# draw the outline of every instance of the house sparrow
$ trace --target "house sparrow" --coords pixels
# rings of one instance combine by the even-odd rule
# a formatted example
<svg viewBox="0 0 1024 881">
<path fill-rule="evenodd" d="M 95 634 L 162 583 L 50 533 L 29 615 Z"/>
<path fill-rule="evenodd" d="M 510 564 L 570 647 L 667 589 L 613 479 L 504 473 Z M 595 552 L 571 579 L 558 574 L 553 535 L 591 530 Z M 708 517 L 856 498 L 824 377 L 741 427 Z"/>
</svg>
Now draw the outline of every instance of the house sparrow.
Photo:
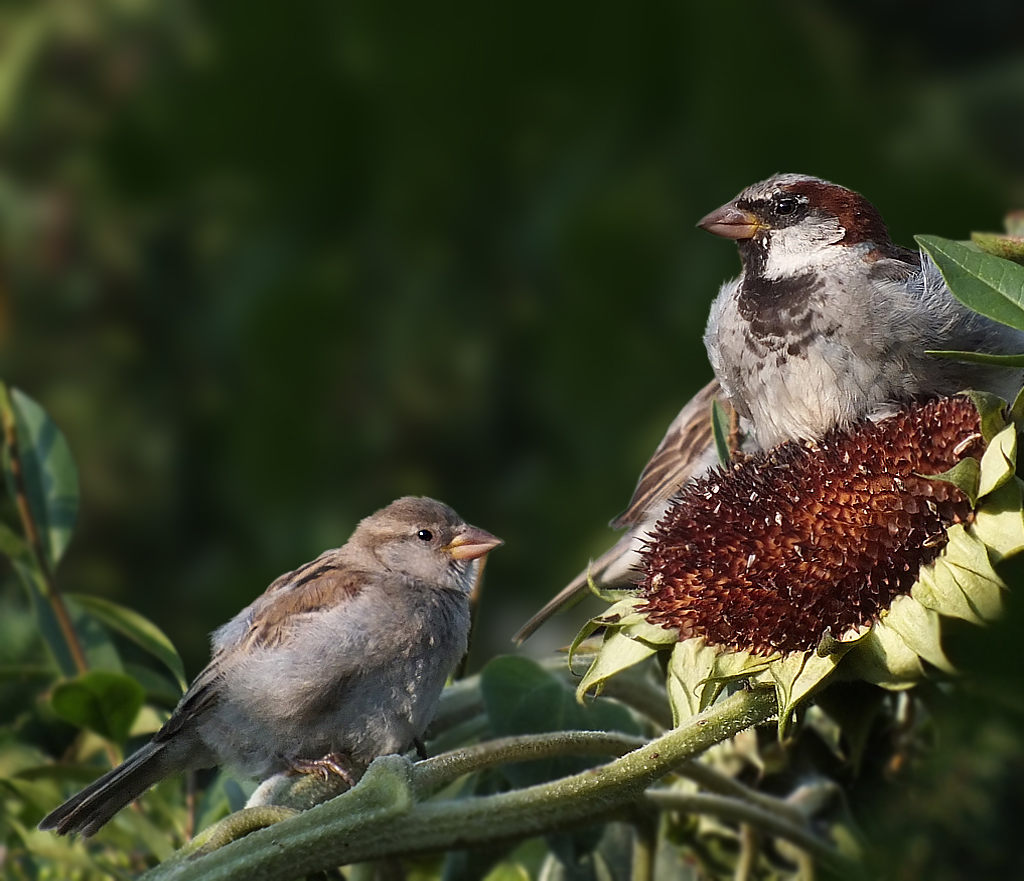
<svg viewBox="0 0 1024 881">
<path fill-rule="evenodd" d="M 280 772 L 336 772 L 350 781 L 348 763 L 364 768 L 376 756 L 405 751 L 419 739 L 434 715 L 446 679 L 466 651 L 470 624 L 469 597 L 485 555 L 502 541 L 462 520 L 451 508 L 428 498 L 403 497 L 361 521 L 346 544 L 275 580 L 257 600 L 212 634 L 213 657 L 182 698 L 171 717 L 148 744 L 44 818 L 38 828 L 92 835 L 120 810 L 160 780 L 172 774 L 224 764 L 247 776 L 262 779 Z"/>
<path fill-rule="evenodd" d="M 969 311 L 953 297 L 929 256 L 894 245 L 877 209 L 858 193 L 815 177 L 783 173 L 751 186 L 697 223 L 705 231 L 737 242 L 743 269 L 739 277 L 723 284 L 712 306 L 704 340 L 716 378 L 683 409 L 642 474 L 630 506 L 611 526 L 630 529 L 619 542 L 590 566 L 590 576 L 601 586 L 627 585 L 645 535 L 661 516 L 675 490 L 716 463 L 709 419 L 710 401 L 720 395 L 737 412 L 748 450 L 769 448 L 787 440 L 818 438 L 830 429 L 864 418 L 881 419 L 915 398 L 952 394 L 967 389 L 989 391 L 1011 400 L 1021 388 L 1022 371 L 943 359 L 926 354 L 928 350 L 956 350 L 1003 354 L 1024 352 L 1024 334 Z M 524 640 L 547 618 L 581 598 L 587 587 L 587 573 L 580 574 L 520 630 L 515 639 Z"/>
</svg>

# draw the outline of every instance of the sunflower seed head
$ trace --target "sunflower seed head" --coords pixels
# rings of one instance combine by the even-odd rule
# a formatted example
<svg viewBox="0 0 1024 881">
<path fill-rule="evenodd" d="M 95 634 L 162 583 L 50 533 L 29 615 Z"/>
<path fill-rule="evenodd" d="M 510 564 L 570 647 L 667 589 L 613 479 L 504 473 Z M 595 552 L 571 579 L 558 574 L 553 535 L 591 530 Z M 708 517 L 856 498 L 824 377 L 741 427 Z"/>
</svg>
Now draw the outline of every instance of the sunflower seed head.
<svg viewBox="0 0 1024 881">
<path fill-rule="evenodd" d="M 817 443 L 788 443 L 710 474 L 685 487 L 649 537 L 644 553 L 643 576 L 638 586 L 646 602 L 640 609 L 652 623 L 678 630 L 679 640 L 701 636 L 713 645 L 765 654 L 812 650 L 826 633 L 838 636 L 877 619 L 896 597 L 910 592 L 923 566 L 938 557 L 947 541 L 947 527 L 971 518 L 970 499 L 951 483 L 922 476 L 945 473 L 965 456 L 980 457 L 984 449 L 977 410 L 967 397 L 952 397 L 916 404 L 890 418 L 834 431 Z"/>
</svg>

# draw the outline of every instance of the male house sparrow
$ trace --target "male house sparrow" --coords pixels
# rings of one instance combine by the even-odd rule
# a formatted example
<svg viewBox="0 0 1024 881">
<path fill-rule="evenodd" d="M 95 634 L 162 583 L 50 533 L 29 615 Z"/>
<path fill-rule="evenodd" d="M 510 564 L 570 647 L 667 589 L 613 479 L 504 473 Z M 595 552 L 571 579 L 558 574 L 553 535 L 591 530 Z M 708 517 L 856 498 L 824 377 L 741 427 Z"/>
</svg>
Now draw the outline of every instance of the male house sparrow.
<svg viewBox="0 0 1024 881">
<path fill-rule="evenodd" d="M 156 782 L 174 773 L 225 764 L 245 775 L 261 779 L 283 771 L 333 771 L 347 777 L 346 761 L 364 766 L 377 756 L 404 751 L 419 740 L 436 711 L 445 680 L 466 651 L 470 622 L 469 598 L 484 556 L 502 542 L 487 532 L 464 522 L 450 507 L 428 498 L 403 497 L 361 521 L 346 544 L 275 580 L 261 596 L 213 634 L 213 658 L 184 695 L 169 720 L 144 747 L 44 818 L 39 829 L 92 834 Z"/>
<path fill-rule="evenodd" d="M 588 570 L 597 584 L 625 585 L 638 559 L 638 547 L 681 485 L 716 464 L 709 417 L 710 402 L 719 395 L 735 409 L 746 438 L 744 449 L 769 448 L 787 440 L 817 438 L 832 428 L 864 418 L 883 418 L 914 398 L 953 394 L 966 389 L 989 391 L 1011 400 L 1021 387 L 1022 371 L 953 361 L 925 354 L 930 350 L 956 350 L 1003 354 L 1024 352 L 1024 334 L 971 312 L 954 298 L 928 255 L 894 245 L 877 209 L 860 194 L 818 178 L 782 173 L 747 188 L 730 202 L 704 217 L 697 226 L 738 243 L 742 273 L 722 286 L 712 306 L 704 340 L 716 378 L 683 409 L 642 474 L 630 506 L 611 526 L 630 530 Z M 515 638 L 522 641 L 552 614 L 574 603 L 587 588 L 587 572 L 581 573 L 522 628 Z"/>
</svg>

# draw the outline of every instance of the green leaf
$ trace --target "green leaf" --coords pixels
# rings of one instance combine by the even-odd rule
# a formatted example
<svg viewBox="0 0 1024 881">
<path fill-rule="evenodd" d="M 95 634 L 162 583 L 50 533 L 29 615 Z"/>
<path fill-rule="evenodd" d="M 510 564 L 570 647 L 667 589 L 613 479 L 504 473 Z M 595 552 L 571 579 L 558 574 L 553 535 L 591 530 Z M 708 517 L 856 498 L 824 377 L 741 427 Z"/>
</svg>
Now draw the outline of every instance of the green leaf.
<svg viewBox="0 0 1024 881">
<path fill-rule="evenodd" d="M 590 638 L 602 625 L 594 619 L 589 619 L 577 634 L 569 648 L 567 655 L 569 668 L 572 669 L 574 664 L 577 660 L 582 648 L 587 644 L 585 648 L 591 647 L 586 643 Z M 599 638 L 595 637 L 595 641 Z"/>
<path fill-rule="evenodd" d="M 1019 426 L 1024 422 L 1024 388 L 1017 395 L 1011 406 L 1008 416 L 1009 419 Z"/>
<path fill-rule="evenodd" d="M 991 393 L 974 390 L 968 390 L 962 393 L 971 400 L 979 414 L 982 436 L 987 444 L 995 437 L 1007 426 L 1007 404 L 1003 399 Z"/>
<path fill-rule="evenodd" d="M 985 544 L 959 523 L 948 529 L 948 543 L 942 554 L 931 565 L 923 567 L 918 581 L 912 589 L 911 596 L 924 606 L 948 617 L 955 617 L 978 624 L 994 621 L 1002 611 L 1002 594 L 1005 588 L 1001 580 L 992 567 Z"/>
<path fill-rule="evenodd" d="M 51 572 L 55 570 L 70 541 L 77 515 L 79 496 L 77 472 L 67 443 L 57 426 L 37 403 L 17 389 L 13 389 L 7 400 L 11 415 L 15 421 L 19 456 L 22 469 L 22 479 L 31 515 L 39 534 L 46 563 Z M 12 497 L 16 497 L 16 487 L 11 469 L 10 450 L 4 449 L 4 467 L 8 490 Z"/>
<path fill-rule="evenodd" d="M 83 609 L 73 596 L 65 597 L 66 605 L 81 646 L 86 656 L 87 663 L 90 670 L 104 670 L 109 672 L 124 673 L 120 655 L 108 631 L 92 616 Z"/>
<path fill-rule="evenodd" d="M 677 727 L 706 707 L 703 696 L 716 659 L 722 650 L 717 647 L 708 646 L 702 637 L 687 639 L 677 642 L 672 651 L 668 666 L 667 688 L 673 715 L 673 724 Z"/>
<path fill-rule="evenodd" d="M 766 673 L 772 665 L 781 661 L 778 653 L 765 657 L 743 650 L 737 650 L 708 644 L 702 636 L 679 641 L 674 647 L 668 665 L 667 688 L 675 727 L 683 724 L 693 715 L 706 709 L 714 703 L 729 684 L 741 681 L 764 682 Z"/>
<path fill-rule="evenodd" d="M 578 686 L 576 694 L 579 701 L 583 701 L 587 693 L 594 689 L 600 690 L 600 686 L 608 679 L 620 672 L 639 663 L 654 654 L 657 649 L 649 644 L 629 637 L 621 630 L 615 629 L 608 632 L 596 658 Z"/>
<path fill-rule="evenodd" d="M 677 640 L 677 631 L 649 622 L 645 614 L 640 609 L 646 602 L 642 597 L 638 597 L 634 591 L 629 593 L 627 597 L 613 605 L 601 615 L 593 619 L 598 625 L 623 631 L 631 639 L 645 643 L 653 647 L 673 645 Z"/>
<path fill-rule="evenodd" d="M 713 436 L 719 463 L 724 466 L 731 461 L 731 451 L 729 441 L 731 430 L 731 421 L 729 413 L 716 397 L 712 402 L 711 412 Z"/>
<path fill-rule="evenodd" d="M 152 666 L 132 663 L 124 663 L 124 672 L 141 685 L 145 691 L 147 704 L 154 705 L 168 709 L 174 709 L 183 694 L 178 682 L 167 675 L 163 668 L 157 669 Z"/>
<path fill-rule="evenodd" d="M 98 597 L 79 594 L 67 595 L 76 603 L 105 625 L 131 640 L 156 658 L 170 670 L 183 692 L 187 685 L 182 662 L 171 640 L 154 624 L 136 612 L 120 605 Z"/>
<path fill-rule="evenodd" d="M 75 725 L 89 729 L 114 742 L 123 743 L 127 738 L 132 725 L 145 698 L 144 689 L 127 675 L 105 671 L 92 671 L 55 685 L 51 695 L 51 706 L 58 716 Z"/>
<path fill-rule="evenodd" d="M 1015 479 L 1005 484 L 985 498 L 984 502 L 975 514 L 975 519 L 972 529 L 979 539 L 984 542 L 990 554 L 997 562 L 1004 558 L 1021 552 L 1024 548 L 1024 512 L 1022 512 L 1022 501 L 1020 480 Z"/>
<path fill-rule="evenodd" d="M 15 569 L 28 587 L 37 629 L 62 675 L 69 678 L 78 674 L 79 669 L 68 645 L 62 628 L 51 603 L 46 597 L 41 584 L 42 578 L 35 566 L 15 561 Z M 107 631 L 91 616 L 86 613 L 72 597 L 67 597 L 65 605 L 73 627 L 89 668 L 119 672 L 123 669 L 120 657 Z"/>
<path fill-rule="evenodd" d="M 26 588 L 32 607 L 38 631 L 61 674 L 68 677 L 76 675 L 78 668 L 53 607 L 47 598 L 42 575 L 33 562 L 14 559 L 14 568 Z"/>
<path fill-rule="evenodd" d="M 569 651 L 570 668 L 580 649 L 597 629 L 605 628 L 604 638 L 588 671 L 583 678 L 577 690 L 578 699 L 582 700 L 585 694 L 592 688 L 600 689 L 601 684 L 613 675 L 647 658 L 659 648 L 673 645 L 677 639 L 675 631 L 650 623 L 638 609 L 645 602 L 633 592 L 627 592 L 624 598 L 610 606 L 603 614 L 588 621 L 574 639 Z"/>
<path fill-rule="evenodd" d="M 874 624 L 865 638 L 858 643 L 856 651 L 850 653 L 844 668 L 847 672 L 854 670 L 858 678 L 891 690 L 906 689 L 924 678 L 924 668 L 918 655 L 906 642 L 900 633 L 886 624 L 883 618 Z"/>
<path fill-rule="evenodd" d="M 20 742 L 16 740 L 6 738 L 0 745 L 0 780 L 6 780 L 42 769 L 48 770 L 55 767 L 44 751 L 37 745 Z"/>
<path fill-rule="evenodd" d="M 1012 355 L 997 355 L 981 353 L 947 350 L 928 350 L 926 354 L 963 362 L 985 364 L 998 367 L 1024 367 L 1024 354 Z"/>
<path fill-rule="evenodd" d="M 16 560 L 26 563 L 31 563 L 31 553 L 25 541 L 5 524 L 0 523 L 0 552 L 12 560 Z"/>
<path fill-rule="evenodd" d="M 753 679 L 766 671 L 780 656 L 776 654 L 767 657 L 754 654 L 744 650 L 719 651 L 715 658 L 702 695 L 701 710 L 705 709 L 713 703 L 727 684 L 746 679 Z"/>
<path fill-rule="evenodd" d="M 600 586 L 595 582 L 588 567 L 587 580 L 587 585 L 590 592 L 607 603 L 613 604 L 634 595 L 634 591 L 622 588 L 611 588 Z"/>
<path fill-rule="evenodd" d="M 599 626 L 616 627 L 623 626 L 627 623 L 642 620 L 636 608 L 643 604 L 643 600 L 636 596 L 635 592 L 613 603 L 599 615 L 591 620 Z"/>
<path fill-rule="evenodd" d="M 1014 478 L 1016 469 L 1017 443 L 1016 427 L 1012 424 L 1007 426 L 989 441 L 981 460 L 979 477 L 978 496 L 985 497 Z"/>
<path fill-rule="evenodd" d="M 923 606 L 911 597 L 903 595 L 896 598 L 882 619 L 886 627 L 897 633 L 909 649 L 936 667 L 948 673 L 954 672 L 954 668 L 947 658 L 941 646 L 940 619 L 938 613 Z"/>
<path fill-rule="evenodd" d="M 951 483 L 967 495 L 973 508 L 977 503 L 981 465 L 975 458 L 967 457 L 956 464 L 953 468 L 938 474 L 923 476 L 930 480 L 936 480 Z"/>
<path fill-rule="evenodd" d="M 843 651 L 838 651 L 824 655 L 814 651 L 790 654 L 768 666 L 768 672 L 775 685 L 779 709 L 778 722 L 780 739 L 786 736 L 793 709 L 826 679 L 830 676 L 850 646 L 845 646 Z"/>
<path fill-rule="evenodd" d="M 975 246 L 930 235 L 916 236 L 918 243 L 934 261 L 955 297 L 969 308 L 994 320 L 1024 331 L 1024 268 L 1006 260 L 982 252 Z"/>
<path fill-rule="evenodd" d="M 481 674 L 481 689 L 491 729 L 496 736 L 509 736 L 567 730 L 598 731 L 612 730 L 638 735 L 639 728 L 628 710 L 620 704 L 604 699 L 590 700 L 585 706 L 578 703 L 571 689 L 531 660 L 515 656 L 502 656 L 490 661 Z M 505 766 L 501 771 L 515 786 L 529 786 L 578 772 L 594 765 L 593 758 L 549 759 Z"/>
</svg>

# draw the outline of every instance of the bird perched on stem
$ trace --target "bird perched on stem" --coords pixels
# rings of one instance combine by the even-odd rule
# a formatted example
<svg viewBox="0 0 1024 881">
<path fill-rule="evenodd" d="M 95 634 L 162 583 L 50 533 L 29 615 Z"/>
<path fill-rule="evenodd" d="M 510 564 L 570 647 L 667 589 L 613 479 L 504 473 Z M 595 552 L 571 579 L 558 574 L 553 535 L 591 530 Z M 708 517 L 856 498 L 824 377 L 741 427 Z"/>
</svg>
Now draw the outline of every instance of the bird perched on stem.
<svg viewBox="0 0 1024 881">
<path fill-rule="evenodd" d="M 261 596 L 213 634 L 213 657 L 182 698 L 171 717 L 149 743 L 44 818 L 39 829 L 91 835 L 155 783 L 172 774 L 224 764 L 249 777 L 263 779 L 280 772 L 339 774 L 352 783 L 350 768 L 362 769 L 376 756 L 405 751 L 418 742 L 434 714 L 446 679 L 466 651 L 470 624 L 469 598 L 484 556 L 502 542 L 489 533 L 466 523 L 449 507 L 432 499 L 403 497 L 361 521 L 346 544 L 275 580 Z"/>
<path fill-rule="evenodd" d="M 712 306 L 704 340 L 716 378 L 683 408 L 642 474 L 630 506 L 611 526 L 628 530 L 619 542 L 590 566 L 589 574 L 599 586 L 624 586 L 629 583 L 643 538 L 662 516 L 675 490 L 717 463 L 710 422 L 710 403 L 718 396 L 734 409 L 748 450 L 769 448 L 788 440 L 819 438 L 831 429 L 863 418 L 882 419 L 914 399 L 948 395 L 967 389 L 988 391 L 1012 400 L 1022 384 L 1021 370 L 948 360 L 926 353 L 940 349 L 1012 355 L 1024 351 L 1024 334 L 972 312 L 955 299 L 927 254 L 895 245 L 877 209 L 860 194 L 816 177 L 781 173 L 745 189 L 735 199 L 704 217 L 698 227 L 738 243 L 742 273 L 722 286 Z M 515 635 L 520 642 L 552 615 L 580 599 L 587 589 L 588 572 L 581 573 Z"/>
</svg>

